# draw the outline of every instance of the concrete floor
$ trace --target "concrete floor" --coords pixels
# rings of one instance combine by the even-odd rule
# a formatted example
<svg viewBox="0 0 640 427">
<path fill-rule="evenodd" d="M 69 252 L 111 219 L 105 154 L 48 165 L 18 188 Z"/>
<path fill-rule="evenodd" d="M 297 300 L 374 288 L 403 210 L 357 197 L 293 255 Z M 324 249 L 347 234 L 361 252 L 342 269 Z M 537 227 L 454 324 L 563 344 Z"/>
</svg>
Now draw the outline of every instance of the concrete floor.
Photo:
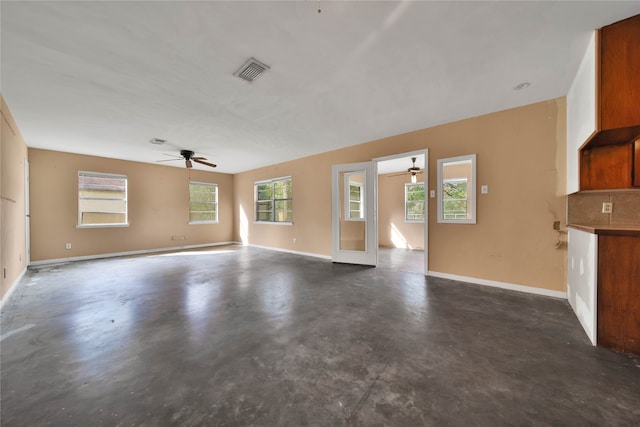
<svg viewBox="0 0 640 427">
<path fill-rule="evenodd" d="M 329 426 L 352 425 L 375 426 L 637 426 L 640 419 L 640 358 L 590 346 L 567 302 L 385 269 L 333 264 L 329 261 L 253 248 L 230 247 L 184 253 L 78 262 L 30 270 L 2 310 L 1 375 L 1 426 L 247 426 Z"/>
<path fill-rule="evenodd" d="M 388 248 L 380 247 L 378 250 L 378 268 L 382 268 L 415 273 L 424 274 L 424 251 L 398 248 Z"/>
</svg>

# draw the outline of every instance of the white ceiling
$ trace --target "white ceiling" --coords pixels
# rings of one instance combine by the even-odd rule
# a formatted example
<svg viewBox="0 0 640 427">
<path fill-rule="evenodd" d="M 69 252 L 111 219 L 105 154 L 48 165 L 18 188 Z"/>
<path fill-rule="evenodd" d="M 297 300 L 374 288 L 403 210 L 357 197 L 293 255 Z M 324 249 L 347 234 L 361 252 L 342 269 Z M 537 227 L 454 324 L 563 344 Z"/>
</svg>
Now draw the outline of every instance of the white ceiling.
<svg viewBox="0 0 640 427">
<path fill-rule="evenodd" d="M 15 2 L 1 1 L 1 89 L 29 146 L 33 147 L 149 162 L 162 159 L 181 148 L 190 149 L 216 163 L 220 172 L 238 172 L 456 120 L 566 95 L 584 51 L 591 30 L 639 13 L 640 2 L 589 1 L 585 2 L 447 2 L 321 1 L 322 13 L 317 13 L 317 1 L 257 1 Z M 232 75 L 252 55 L 272 68 L 252 84 Z M 167 139 L 171 144 L 160 147 L 148 143 L 154 137 Z M 524 81 L 532 83 L 527 90 L 515 91 L 511 88 Z M 424 141 L 425 147 L 437 141 Z"/>
<path fill-rule="evenodd" d="M 411 158 L 414 157 L 416 158 L 416 166 L 424 170 L 425 166 L 425 155 L 416 155 L 414 156 L 409 156 L 392 159 L 389 160 L 379 161 L 377 165 L 377 171 L 378 175 L 391 173 L 398 172 L 407 172 L 408 168 L 412 167 L 412 163 Z"/>
</svg>

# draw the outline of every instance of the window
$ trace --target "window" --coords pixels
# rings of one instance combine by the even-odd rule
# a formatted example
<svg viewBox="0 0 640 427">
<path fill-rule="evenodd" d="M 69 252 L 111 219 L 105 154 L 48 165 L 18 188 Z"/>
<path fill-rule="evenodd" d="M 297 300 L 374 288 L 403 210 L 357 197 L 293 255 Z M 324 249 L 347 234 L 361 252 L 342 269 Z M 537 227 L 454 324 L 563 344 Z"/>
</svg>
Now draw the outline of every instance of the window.
<svg viewBox="0 0 640 427">
<path fill-rule="evenodd" d="M 256 212 L 256 222 L 292 223 L 292 181 L 291 177 L 286 177 L 255 183 Z"/>
<path fill-rule="evenodd" d="M 218 221 L 218 188 L 217 184 L 197 182 L 189 182 L 189 188 L 190 202 L 189 209 L 190 213 L 189 220 L 190 223 L 213 223 Z"/>
<path fill-rule="evenodd" d="M 349 184 L 349 214 L 348 218 L 351 220 L 360 220 L 364 218 L 363 199 L 363 188 L 361 183 L 354 182 Z"/>
<path fill-rule="evenodd" d="M 438 166 L 437 175 L 438 179 L 437 222 L 442 223 L 476 224 L 476 195 L 475 191 L 476 183 L 476 154 L 461 156 L 451 158 L 441 159 L 437 160 Z"/>
<path fill-rule="evenodd" d="M 424 217 L 425 188 L 423 183 L 413 184 L 405 183 L 405 220 L 409 222 L 424 222 Z"/>
<path fill-rule="evenodd" d="M 443 199 L 442 212 L 443 219 L 457 220 L 462 219 L 467 219 L 467 214 L 468 208 L 467 204 L 468 200 L 467 191 L 467 178 L 447 179 L 443 180 L 442 195 Z"/>
<path fill-rule="evenodd" d="M 364 221 L 365 215 L 365 176 L 363 171 L 345 172 L 344 175 L 344 217 L 346 221 Z"/>
<path fill-rule="evenodd" d="M 78 226 L 83 227 L 118 226 L 124 226 L 128 225 L 127 211 L 127 177 L 124 175 L 108 174 L 80 171 L 78 174 Z"/>
</svg>

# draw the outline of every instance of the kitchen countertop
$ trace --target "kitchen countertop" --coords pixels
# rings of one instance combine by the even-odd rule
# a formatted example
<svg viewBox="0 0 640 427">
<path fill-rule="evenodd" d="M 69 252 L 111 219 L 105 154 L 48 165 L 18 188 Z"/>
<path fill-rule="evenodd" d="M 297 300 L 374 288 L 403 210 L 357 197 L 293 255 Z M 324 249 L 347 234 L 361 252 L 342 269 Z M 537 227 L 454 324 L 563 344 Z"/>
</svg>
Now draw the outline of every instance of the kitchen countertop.
<svg viewBox="0 0 640 427">
<path fill-rule="evenodd" d="M 640 224 L 623 224 L 611 225 L 601 224 L 597 225 L 591 224 L 577 224 L 571 223 L 566 226 L 590 233 L 601 235 L 635 236 L 640 237 Z"/>
</svg>

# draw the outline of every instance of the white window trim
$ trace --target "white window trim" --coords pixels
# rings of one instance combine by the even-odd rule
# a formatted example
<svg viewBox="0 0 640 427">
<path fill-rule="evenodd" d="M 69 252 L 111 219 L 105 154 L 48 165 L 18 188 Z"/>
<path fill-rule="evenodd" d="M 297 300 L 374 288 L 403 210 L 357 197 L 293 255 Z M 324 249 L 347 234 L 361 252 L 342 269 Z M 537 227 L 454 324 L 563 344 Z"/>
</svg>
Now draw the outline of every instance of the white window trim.
<svg viewBox="0 0 640 427">
<path fill-rule="evenodd" d="M 280 177 L 271 179 L 256 181 L 254 181 L 254 220 L 254 224 L 286 225 L 293 225 L 293 221 L 266 221 L 257 219 L 257 208 L 258 196 L 257 185 L 264 184 L 268 183 L 273 184 L 278 181 L 291 180 L 291 191 L 293 195 L 293 183 L 292 176 L 284 176 Z M 275 200 L 289 200 L 293 201 L 293 197 L 287 199 L 278 199 L 272 198 L 273 203 L 274 217 L 275 219 Z"/>
<path fill-rule="evenodd" d="M 79 190 L 79 180 L 80 176 L 87 176 L 122 179 L 125 179 L 125 204 L 126 208 L 125 215 L 125 222 L 119 223 L 89 224 L 82 224 L 81 221 L 82 213 L 79 202 L 80 198 L 79 195 L 76 199 L 77 205 L 77 222 L 76 227 L 77 229 L 88 228 L 108 228 L 129 227 L 129 219 L 128 212 L 129 208 L 128 199 L 128 176 L 123 174 L 107 173 L 84 171 L 78 171 L 78 179 L 76 189 Z"/>
<path fill-rule="evenodd" d="M 189 181 L 189 185 L 192 184 L 198 184 L 212 186 L 216 188 L 216 199 L 215 203 L 216 207 L 216 219 L 214 220 L 189 221 L 188 223 L 189 225 L 206 224 L 219 224 L 219 187 L 217 183 L 212 183 L 196 181 Z M 191 200 L 189 195 L 189 216 L 190 214 Z"/>
<path fill-rule="evenodd" d="M 462 224 L 477 224 L 477 197 L 476 188 L 477 184 L 476 161 L 477 157 L 475 153 L 451 158 L 438 159 L 437 164 L 437 223 Z M 444 180 L 443 173 L 443 168 L 445 164 L 452 165 L 471 161 L 471 174 L 467 182 L 467 204 L 471 199 L 471 218 L 465 219 L 443 219 L 443 184 Z M 446 182 L 451 182 L 448 178 Z M 469 181 L 471 181 L 471 185 L 469 187 Z"/>
<path fill-rule="evenodd" d="M 420 185 L 424 187 L 425 196 L 423 200 L 422 199 L 423 203 L 427 203 L 426 200 L 426 191 L 427 191 L 425 187 L 424 181 L 420 182 L 416 182 L 415 184 L 411 183 L 405 183 L 404 202 L 404 218 L 406 223 L 423 223 L 425 222 L 424 218 L 422 220 L 408 219 L 407 218 L 407 202 L 408 204 L 407 195 L 407 187 L 410 186 L 416 186 Z M 423 211 L 423 215 L 424 217 L 424 212 Z"/>
</svg>

